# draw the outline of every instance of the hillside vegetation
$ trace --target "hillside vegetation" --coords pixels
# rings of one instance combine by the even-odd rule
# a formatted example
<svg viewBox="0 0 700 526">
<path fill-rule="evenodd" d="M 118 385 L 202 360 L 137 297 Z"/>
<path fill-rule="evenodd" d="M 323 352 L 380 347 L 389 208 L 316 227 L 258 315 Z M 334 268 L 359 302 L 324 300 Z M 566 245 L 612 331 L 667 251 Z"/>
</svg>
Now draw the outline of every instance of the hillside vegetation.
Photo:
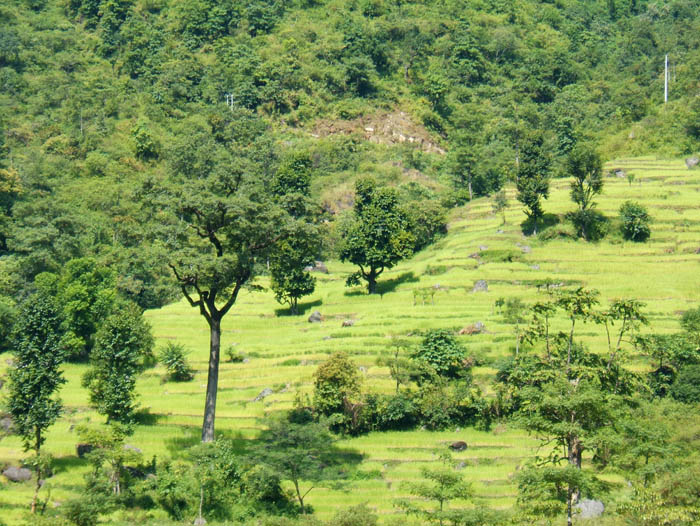
<svg viewBox="0 0 700 526">
<path fill-rule="evenodd" d="M 267 291 L 246 293 L 224 325 L 223 341 L 245 360 L 222 365 L 217 429 L 243 448 L 260 433 L 262 416 L 291 407 L 298 392 L 311 393 L 313 372 L 330 353 L 345 350 L 362 372 L 364 392 L 392 393 L 395 384 L 386 367 L 377 365 L 377 358 L 392 353 L 391 338 L 397 336 L 418 344 L 422 330 L 437 328 L 458 329 L 482 321 L 486 330 L 480 334 L 459 336 L 459 340 L 482 361 L 473 371 L 475 383 L 492 396 L 495 368 L 515 347 L 514 327 L 506 323 L 493 305 L 499 297 L 519 297 L 529 304 L 543 296 L 536 288 L 547 278 L 559 283 L 599 288 L 604 305 L 617 297 L 635 297 L 644 302 L 654 333 L 677 333 L 679 313 L 697 305 L 700 295 L 697 282 L 700 217 L 695 203 L 700 187 L 698 171 L 688 172 L 682 163 L 646 158 L 619 160 L 608 168 L 621 168 L 636 175 L 633 186 L 621 178 L 608 178 L 599 209 L 612 216 L 623 201 L 632 197 L 648 206 L 654 219 L 654 233 L 648 243 L 624 242 L 619 238 L 592 244 L 564 239 L 547 241 L 523 237 L 518 226 L 524 215 L 516 205 L 506 208 L 506 224 L 492 211 L 491 200 L 483 198 L 453 212 L 447 237 L 409 261 L 401 264 L 384 278 L 382 295 L 369 296 L 358 290 L 342 286 L 350 266 L 328 261 L 329 274 L 320 274 L 317 292 L 302 303 L 304 317 L 288 316 Z M 405 519 L 393 505 L 394 499 L 408 496 L 402 482 L 420 480 L 420 467 L 439 464 L 435 452 L 460 439 L 470 444 L 466 452 L 455 453 L 455 459 L 466 464 L 462 472 L 472 484 L 477 501 L 498 509 L 513 509 L 518 492 L 513 476 L 536 453 L 537 440 L 505 421 L 486 431 L 473 428 L 382 432 L 342 440 L 342 445 L 364 455 L 349 492 L 322 486 L 310 494 L 309 501 L 320 518 L 331 518 L 338 508 L 365 503 L 378 510 L 383 524 Z M 196 372 L 192 383 L 162 383 L 165 372 L 160 366 L 141 375 L 137 385 L 140 405 L 146 412 L 130 441 L 143 449 L 144 458 L 182 457 L 186 448 L 198 442 L 206 374 L 208 339 L 205 321 L 183 301 L 148 313 L 159 346 L 178 341 L 193 350 L 189 358 Z M 51 501 L 63 502 L 80 492 L 77 480 L 89 467 L 75 456 L 76 426 L 101 419 L 87 404 L 87 396 L 79 381 L 85 365 L 66 365 L 67 382 L 61 393 L 67 408 L 65 416 L 51 429 L 47 446 L 56 457 L 55 475 L 51 480 Z M 30 498 L 31 487 L 6 486 L 0 501 L 6 512 L 2 520 L 15 525 Z M 696 441 L 698 418 L 694 412 L 677 419 L 673 436 L 692 448 Z M 614 484 L 613 497 L 604 499 L 611 511 L 630 493 L 622 477 L 613 469 L 602 476 Z M 562 180 L 555 187 L 547 207 L 560 214 L 569 209 L 567 186 Z M 17 461 L 23 455 L 18 438 L 6 437 L 0 444 L 0 458 Z M 583 328 L 582 340 L 593 349 L 605 347 L 604 335 L 595 324 Z M 631 368 L 644 373 L 651 369 L 646 357 L 633 352 Z M 512 252 L 514 261 L 489 260 L 487 253 Z M 425 304 L 413 292 L 441 287 Z M 325 320 L 317 324 L 305 320 L 312 310 L 321 310 Z M 132 522 L 140 512 L 113 515 L 111 520 Z M 475 281 L 487 280 L 488 292 L 472 292 Z M 258 402 L 253 400 L 267 387 L 273 393 Z M 341 328 L 342 321 L 355 319 L 353 327 Z M 600 524 L 617 524 L 614 514 Z M 556 320 L 556 327 L 566 327 L 564 318 Z"/>
<path fill-rule="evenodd" d="M 0 7 L 0 493 L 0 524 L 60 525 L 210 523 L 274 526 L 371 526 L 409 523 L 463 526 L 579 522 L 575 506 L 605 504 L 606 512 L 589 524 L 691 525 L 699 519 L 700 290 L 698 286 L 700 168 L 700 4 L 690 0 L 5 0 Z M 664 102 L 664 57 L 669 56 L 668 101 Z"/>
</svg>

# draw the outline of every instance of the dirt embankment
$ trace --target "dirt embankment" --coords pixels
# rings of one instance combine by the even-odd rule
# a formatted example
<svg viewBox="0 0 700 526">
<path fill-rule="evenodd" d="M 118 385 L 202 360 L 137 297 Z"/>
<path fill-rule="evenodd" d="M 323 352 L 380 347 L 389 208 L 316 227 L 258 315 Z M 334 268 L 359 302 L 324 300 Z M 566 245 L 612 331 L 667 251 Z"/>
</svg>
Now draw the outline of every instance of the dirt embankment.
<svg viewBox="0 0 700 526">
<path fill-rule="evenodd" d="M 412 121 L 407 113 L 399 111 L 369 115 L 350 120 L 321 120 L 314 126 L 312 135 L 316 137 L 324 137 L 337 134 L 361 134 L 370 142 L 380 144 L 399 144 L 403 143 L 416 144 L 423 151 L 430 153 L 445 154 L 445 150 L 436 143 L 429 133 L 423 126 Z"/>
</svg>

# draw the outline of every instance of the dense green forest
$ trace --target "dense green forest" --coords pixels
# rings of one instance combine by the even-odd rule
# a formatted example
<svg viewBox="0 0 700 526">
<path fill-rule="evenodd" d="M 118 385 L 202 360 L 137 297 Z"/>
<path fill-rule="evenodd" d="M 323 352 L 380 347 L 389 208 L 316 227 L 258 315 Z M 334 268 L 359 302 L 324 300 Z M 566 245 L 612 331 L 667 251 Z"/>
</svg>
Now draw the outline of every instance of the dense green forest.
<svg viewBox="0 0 700 526">
<path fill-rule="evenodd" d="M 403 261 L 441 248 L 457 221 L 487 199 L 500 234 L 515 232 L 530 243 L 565 242 L 573 246 L 639 244 L 654 238 L 654 218 L 645 203 L 625 198 L 614 217 L 596 208 L 610 177 L 641 186 L 631 169 L 604 167 L 604 161 L 647 155 L 688 159 L 690 174 L 700 150 L 700 2 L 691 0 L 288 0 L 5 0 L 0 9 L 0 349 L 8 367 L 1 385 L 3 432 L 20 437 L 33 474 L 32 521 L 59 521 L 90 526 L 98 520 L 130 523 L 118 510 L 157 510 L 156 520 L 280 524 L 316 524 L 305 496 L 317 485 L 352 484 L 358 453 L 333 445 L 338 440 L 381 432 L 511 426 L 541 440 L 535 461 L 510 478 L 518 499 L 493 508 L 476 501 L 446 450 L 439 453 L 439 468 L 424 468 L 393 507 L 418 523 L 477 525 L 574 520 L 578 500 L 625 490 L 599 474 L 608 468 L 634 487 L 607 524 L 686 525 L 699 518 L 697 438 L 676 427 L 681 414 L 697 426 L 700 310 L 684 303 L 671 314 L 675 328 L 655 328 L 656 308 L 630 295 L 613 299 L 594 282 L 538 280 L 536 296 L 498 298 L 491 310 L 515 335 L 496 357 L 468 350 L 460 337 L 484 332 L 475 324 L 456 332 L 437 323 L 391 338 L 377 364 L 392 377 L 388 390 L 364 390 L 356 364 L 341 350 L 318 362 L 310 390 L 300 389 L 289 407 L 268 413 L 251 445 L 214 438 L 220 363 L 241 363 L 249 358 L 228 347 L 223 327 L 243 295 L 271 292 L 286 317 L 308 312 L 304 299 L 324 285 L 325 260 L 341 263 L 346 297 L 391 295 L 401 284 L 420 281 L 413 273 L 386 278 Z M 201 440 L 183 459 L 146 459 L 127 442 L 146 423 L 135 393 L 138 377 L 158 364 L 168 372 L 162 382 L 207 381 Z M 76 426 L 83 446 L 84 499 L 69 495 L 56 514 L 48 511 L 42 477 L 53 474 L 48 430 L 65 411 L 55 393 L 77 381 L 103 426 Z M 184 299 L 208 331 L 209 349 L 200 371 L 187 363 L 187 349 L 175 341 L 159 348 L 143 313 Z M 339 510 L 328 525 L 374 526 L 379 518 L 364 504 Z M 480 247 L 470 258 L 478 263 L 523 264 L 521 244 L 516 249 Z M 553 210 L 548 199 L 563 177 L 571 200 L 566 211 Z M 413 305 L 431 303 L 444 290 L 438 285 L 413 289 Z M 447 267 L 426 267 L 425 276 L 441 275 Z M 474 380 L 482 367 L 487 384 Z"/>
</svg>

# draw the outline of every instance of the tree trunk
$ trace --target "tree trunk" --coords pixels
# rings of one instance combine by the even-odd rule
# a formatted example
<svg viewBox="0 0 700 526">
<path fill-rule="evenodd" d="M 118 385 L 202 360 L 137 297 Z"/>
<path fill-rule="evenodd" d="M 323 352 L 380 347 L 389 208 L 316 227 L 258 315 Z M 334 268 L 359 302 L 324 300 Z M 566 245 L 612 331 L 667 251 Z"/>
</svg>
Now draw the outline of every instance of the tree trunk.
<svg viewBox="0 0 700 526">
<path fill-rule="evenodd" d="M 377 285 L 377 275 L 376 270 L 372 268 L 367 276 L 368 288 L 368 293 L 370 294 L 374 294 L 376 293 Z"/>
<path fill-rule="evenodd" d="M 35 427 L 35 440 L 36 448 L 35 446 L 36 464 L 36 484 L 34 493 L 31 505 L 31 512 L 33 515 L 36 511 L 36 507 L 38 499 L 38 494 L 41 487 L 41 461 L 39 457 L 40 453 L 41 435 L 41 430 L 39 427 Z"/>
<path fill-rule="evenodd" d="M 468 188 L 470 201 L 474 200 L 473 199 L 473 198 L 472 180 L 470 176 L 468 183 Z"/>
<path fill-rule="evenodd" d="M 573 513 L 572 512 L 573 504 L 572 506 L 573 494 L 573 489 L 571 485 L 569 485 L 567 493 L 567 526 L 572 526 L 573 521 L 572 518 Z"/>
<path fill-rule="evenodd" d="M 202 442 L 210 442 L 214 440 L 214 431 L 216 404 L 218 385 L 218 378 L 220 353 L 221 320 L 212 316 L 210 323 L 210 351 L 208 377 L 202 434 Z"/>
<path fill-rule="evenodd" d="M 301 494 L 298 482 L 299 481 L 295 480 L 294 484 L 299 502 L 300 503 L 301 515 L 305 515 L 304 497 Z"/>
</svg>

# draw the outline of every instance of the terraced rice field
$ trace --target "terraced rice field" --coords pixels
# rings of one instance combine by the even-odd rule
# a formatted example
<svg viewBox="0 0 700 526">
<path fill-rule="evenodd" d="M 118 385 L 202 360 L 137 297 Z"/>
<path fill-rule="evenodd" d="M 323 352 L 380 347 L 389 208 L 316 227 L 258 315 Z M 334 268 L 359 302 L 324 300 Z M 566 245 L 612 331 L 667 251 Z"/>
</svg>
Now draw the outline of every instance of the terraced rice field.
<svg viewBox="0 0 700 526">
<path fill-rule="evenodd" d="M 297 392 L 309 393 L 316 365 L 334 351 L 347 351 L 363 372 L 365 390 L 389 392 L 395 387 L 387 369 L 376 365 L 377 357 L 389 350 L 390 337 L 398 335 L 418 343 L 417 331 L 432 328 L 460 328 L 481 320 L 488 332 L 460 338 L 468 349 L 484 357 L 487 365 L 510 352 L 514 333 L 493 307 L 498 297 L 519 297 L 531 303 L 538 294 L 536 285 L 549 277 L 556 283 L 585 285 L 600 290 L 603 303 L 617 297 L 634 297 L 646 302 L 654 332 L 676 331 L 680 312 L 700 302 L 700 170 L 688 171 L 681 160 L 668 161 L 651 158 L 621 159 L 607 165 L 635 175 L 631 185 L 626 178 L 608 177 L 597 209 L 614 218 L 623 201 L 636 200 L 647 206 L 654 220 L 650 242 L 639 244 L 624 242 L 615 234 L 598 243 L 560 239 L 544 242 L 521 234 L 519 223 L 525 218 L 511 188 L 505 226 L 492 211 L 491 199 L 480 199 L 453 212 L 448 237 L 382 276 L 381 295 L 368 296 L 358 289 L 346 289 L 343 281 L 353 267 L 334 261 L 326 262 L 330 273 L 319 275 L 316 293 L 304 301 L 304 316 L 287 316 L 269 293 L 245 292 L 223 323 L 223 349 L 231 346 L 247 357 L 246 363 L 222 363 L 217 413 L 217 431 L 245 442 L 257 436 L 264 415 L 291 407 Z M 421 467 L 437 461 L 435 451 L 458 439 L 468 442 L 469 450 L 455 455 L 480 502 L 499 509 L 513 507 L 517 494 L 511 475 L 534 453 L 537 441 L 520 430 L 498 423 L 489 432 L 470 429 L 376 433 L 340 441 L 342 446 L 362 453 L 361 473 L 346 491 L 317 488 L 307 498 L 320 518 L 328 518 L 335 509 L 364 502 L 379 511 L 383 524 L 406 522 L 393 505 L 394 499 L 408 496 L 401 483 L 419 479 Z M 159 345 L 175 340 L 192 349 L 190 360 L 197 370 L 196 380 L 188 383 L 163 383 L 160 367 L 141 376 L 137 388 L 142 406 L 148 414 L 130 441 L 142 449 L 146 458 L 176 456 L 199 439 L 208 353 L 208 334 L 205 320 L 183 302 L 147 313 Z M 102 421 L 89 407 L 79 380 L 86 366 L 68 364 L 62 396 L 67 413 L 52 429 L 46 446 L 57 458 L 56 474 L 50 481 L 52 501 L 58 503 L 80 492 L 86 467 L 75 455 L 75 424 Z M 0 485 L 2 520 L 9 524 L 17 523 L 32 495 L 30 485 Z M 560 214 L 572 209 L 566 179 L 556 179 L 545 211 Z M 19 441 L 12 437 L 0 440 L 0 461 L 18 461 L 23 455 Z M 606 345 L 600 327 L 585 326 L 580 333 L 592 350 Z M 485 366 L 474 369 L 475 380 L 487 393 L 495 369 Z M 518 260 L 510 262 L 489 262 L 489 252 L 513 249 Z M 439 286 L 432 302 L 414 301 L 414 291 Z M 315 309 L 325 316 L 323 323 L 309 324 L 305 318 Z M 488 292 L 471 292 L 476 280 L 487 280 Z M 257 403 L 252 400 L 268 386 L 274 394 Z M 633 356 L 632 367 L 642 370 L 647 367 L 643 357 Z M 355 319 L 354 327 L 340 328 L 345 319 Z M 4 355 L 1 368 L 7 367 Z"/>
</svg>

